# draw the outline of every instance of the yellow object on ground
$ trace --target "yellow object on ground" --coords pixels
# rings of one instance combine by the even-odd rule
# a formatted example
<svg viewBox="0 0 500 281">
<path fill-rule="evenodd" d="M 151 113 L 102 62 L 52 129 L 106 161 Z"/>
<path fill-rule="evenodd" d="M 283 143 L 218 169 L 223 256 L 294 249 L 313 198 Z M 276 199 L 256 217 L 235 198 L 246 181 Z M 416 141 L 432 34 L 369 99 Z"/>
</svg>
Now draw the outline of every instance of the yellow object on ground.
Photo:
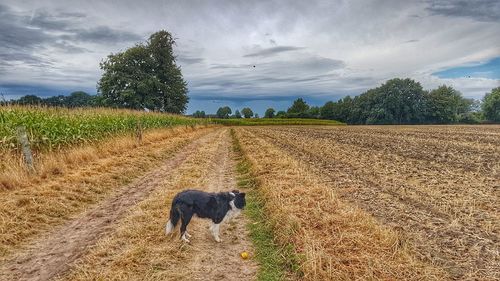
<svg viewBox="0 0 500 281">
<path fill-rule="evenodd" d="M 248 259 L 249 255 L 246 251 L 244 251 L 239 255 L 243 258 L 241 259 Z"/>
</svg>

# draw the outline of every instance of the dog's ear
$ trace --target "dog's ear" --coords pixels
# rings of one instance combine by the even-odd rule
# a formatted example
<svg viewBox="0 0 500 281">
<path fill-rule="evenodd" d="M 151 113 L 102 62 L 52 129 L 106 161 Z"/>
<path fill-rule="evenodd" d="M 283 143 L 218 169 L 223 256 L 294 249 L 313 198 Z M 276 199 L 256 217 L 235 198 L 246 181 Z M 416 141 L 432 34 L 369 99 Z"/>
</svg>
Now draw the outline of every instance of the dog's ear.
<svg viewBox="0 0 500 281">
<path fill-rule="evenodd" d="M 239 191 L 235 189 L 235 190 L 230 191 L 234 193 L 234 194 L 241 193 Z"/>
<path fill-rule="evenodd" d="M 240 196 L 243 198 L 245 198 L 246 193 L 242 192 L 241 194 L 240 192 Z"/>
</svg>

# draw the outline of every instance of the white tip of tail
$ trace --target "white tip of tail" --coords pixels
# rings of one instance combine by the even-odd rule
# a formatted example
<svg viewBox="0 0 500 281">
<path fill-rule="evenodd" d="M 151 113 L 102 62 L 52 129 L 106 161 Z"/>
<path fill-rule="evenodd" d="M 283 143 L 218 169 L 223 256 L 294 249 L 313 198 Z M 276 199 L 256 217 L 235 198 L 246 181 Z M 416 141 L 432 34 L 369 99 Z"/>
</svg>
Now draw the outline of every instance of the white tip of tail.
<svg viewBox="0 0 500 281">
<path fill-rule="evenodd" d="M 171 222 L 170 219 L 167 223 L 166 228 L 165 227 L 166 234 L 168 234 L 172 232 L 174 228 L 174 226 Z"/>
</svg>

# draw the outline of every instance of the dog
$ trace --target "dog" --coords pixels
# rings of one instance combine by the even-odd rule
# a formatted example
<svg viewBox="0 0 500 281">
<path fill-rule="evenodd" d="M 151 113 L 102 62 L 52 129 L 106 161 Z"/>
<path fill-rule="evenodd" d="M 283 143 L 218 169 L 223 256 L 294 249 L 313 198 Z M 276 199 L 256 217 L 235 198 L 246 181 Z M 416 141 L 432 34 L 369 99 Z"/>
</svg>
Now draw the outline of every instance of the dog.
<svg viewBox="0 0 500 281">
<path fill-rule="evenodd" d="M 197 190 L 186 190 L 179 193 L 174 197 L 170 211 L 170 216 L 165 229 L 167 235 L 173 231 L 179 220 L 181 220 L 180 234 L 182 240 L 188 243 L 191 236 L 187 231 L 187 227 L 193 215 L 203 218 L 211 219 L 212 221 L 210 228 L 211 233 L 216 242 L 222 242 L 219 236 L 220 228 L 220 224 L 233 218 L 239 215 L 246 205 L 245 193 L 234 190 L 230 192 L 209 193 Z"/>
</svg>

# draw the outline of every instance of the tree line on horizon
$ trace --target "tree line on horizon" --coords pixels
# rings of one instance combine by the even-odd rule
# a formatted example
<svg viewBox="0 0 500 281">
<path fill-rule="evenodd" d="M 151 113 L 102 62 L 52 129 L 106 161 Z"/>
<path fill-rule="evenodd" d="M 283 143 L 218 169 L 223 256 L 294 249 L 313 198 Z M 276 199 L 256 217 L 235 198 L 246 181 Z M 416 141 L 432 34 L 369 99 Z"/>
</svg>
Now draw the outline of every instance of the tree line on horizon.
<svg viewBox="0 0 500 281">
<path fill-rule="evenodd" d="M 500 87 L 495 88 L 485 95 L 482 100 L 465 99 L 460 92 L 450 86 L 443 85 L 429 91 L 424 90 L 420 84 L 411 79 L 404 79 L 396 78 L 387 81 L 380 86 L 353 97 L 347 96 L 337 101 L 328 101 L 322 106 L 311 106 L 302 98 L 297 98 L 286 111 L 277 111 L 273 108 L 267 108 L 263 118 L 308 118 L 337 120 L 349 124 L 445 124 L 464 123 L 473 124 L 491 122 L 500 122 Z M 0 102 L 4 104 L 39 105 L 67 107 L 104 107 L 109 106 L 102 95 L 93 95 L 80 91 L 76 91 L 67 96 L 62 95 L 45 98 L 41 98 L 35 95 L 27 95 L 15 100 Z M 219 108 L 215 114 L 207 114 L 203 111 L 198 110 L 191 115 L 196 118 L 260 118 L 248 107 L 233 112 L 227 105 Z"/>
<path fill-rule="evenodd" d="M 404 79 L 394 78 L 379 86 L 354 97 L 347 96 L 337 101 L 328 101 L 322 106 L 309 106 L 303 98 L 297 98 L 286 111 L 277 111 L 273 108 L 268 108 L 265 113 L 264 118 L 308 118 L 336 120 L 349 124 L 452 124 L 461 123 L 474 124 L 492 122 L 500 122 L 500 87 L 495 88 L 485 95 L 482 100 L 465 99 L 459 91 L 450 86 L 443 85 L 429 91 L 424 90 L 420 83 L 408 78 Z M 234 116 L 228 105 L 219 108 L 215 116 L 209 116 L 203 111 L 196 111 L 192 116 L 199 118 L 209 117 L 226 118 L 250 118 L 254 115 L 250 108 L 244 108 L 241 113 L 236 109 Z M 249 113 L 241 115 L 244 111 Z"/>
</svg>

